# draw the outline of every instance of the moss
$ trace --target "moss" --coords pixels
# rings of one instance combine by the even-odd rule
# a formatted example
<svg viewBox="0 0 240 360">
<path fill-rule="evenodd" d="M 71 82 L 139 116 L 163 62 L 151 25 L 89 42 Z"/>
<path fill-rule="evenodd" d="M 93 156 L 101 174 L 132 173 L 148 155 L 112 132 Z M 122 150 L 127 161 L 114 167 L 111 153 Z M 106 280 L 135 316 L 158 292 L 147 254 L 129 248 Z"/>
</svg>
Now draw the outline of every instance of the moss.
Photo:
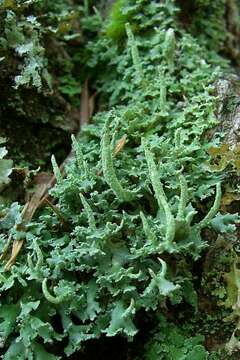
<svg viewBox="0 0 240 360">
<path fill-rule="evenodd" d="M 128 3 L 128 1 L 126 0 L 119 0 L 115 2 L 114 3 L 111 9 L 108 19 L 108 23 L 106 27 L 106 35 L 111 38 L 115 40 L 119 40 L 125 37 L 125 25 L 128 21 L 129 17 L 129 15 L 123 13 L 123 8 L 125 4 L 125 7 Z"/>
</svg>

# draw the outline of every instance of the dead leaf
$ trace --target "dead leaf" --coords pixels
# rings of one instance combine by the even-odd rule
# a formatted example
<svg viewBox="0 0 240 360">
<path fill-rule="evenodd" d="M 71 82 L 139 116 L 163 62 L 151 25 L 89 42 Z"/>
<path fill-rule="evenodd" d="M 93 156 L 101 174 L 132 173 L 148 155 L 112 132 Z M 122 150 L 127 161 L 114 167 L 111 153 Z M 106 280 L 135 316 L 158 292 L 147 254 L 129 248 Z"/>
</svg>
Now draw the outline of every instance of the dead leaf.
<svg viewBox="0 0 240 360">
<path fill-rule="evenodd" d="M 114 154 L 114 156 L 118 155 L 123 148 L 126 142 L 127 136 L 125 133 L 122 138 L 118 141 L 115 147 Z"/>
</svg>

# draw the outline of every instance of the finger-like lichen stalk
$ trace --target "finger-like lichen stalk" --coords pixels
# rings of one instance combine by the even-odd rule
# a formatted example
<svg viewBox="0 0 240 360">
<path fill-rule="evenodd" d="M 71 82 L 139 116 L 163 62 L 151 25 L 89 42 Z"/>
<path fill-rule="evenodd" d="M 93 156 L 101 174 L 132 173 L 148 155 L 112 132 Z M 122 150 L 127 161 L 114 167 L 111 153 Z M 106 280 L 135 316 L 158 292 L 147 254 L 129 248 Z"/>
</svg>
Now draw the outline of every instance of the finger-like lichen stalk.
<svg viewBox="0 0 240 360">
<path fill-rule="evenodd" d="M 157 241 L 157 238 L 154 233 L 150 227 L 148 222 L 143 212 L 141 210 L 140 215 L 142 221 L 143 227 L 143 228 L 145 235 L 147 239 L 147 241 L 152 242 L 150 243 L 155 243 L 156 245 Z"/>
<path fill-rule="evenodd" d="M 110 145 L 110 149 L 112 153 L 114 153 L 116 141 L 118 132 L 119 131 L 115 130 L 114 131 L 112 135 L 112 139 Z"/>
<path fill-rule="evenodd" d="M 180 194 L 179 204 L 178 207 L 177 220 L 184 220 L 184 213 L 187 205 L 188 199 L 188 195 L 187 182 L 185 178 L 181 173 L 179 176 L 179 177 L 181 193 Z"/>
<path fill-rule="evenodd" d="M 64 296 L 58 296 L 56 297 L 50 294 L 48 289 L 47 286 L 47 278 L 45 278 L 42 283 L 42 291 L 46 299 L 50 302 L 54 304 L 59 304 L 64 300 Z"/>
<path fill-rule="evenodd" d="M 181 130 L 180 128 L 176 130 L 174 136 L 174 144 L 176 149 L 178 149 L 181 145 Z"/>
<path fill-rule="evenodd" d="M 52 155 L 51 160 L 54 174 L 57 181 L 59 184 L 62 180 L 62 176 L 61 172 L 57 163 L 54 155 Z"/>
<path fill-rule="evenodd" d="M 160 261 L 160 262 L 162 266 L 161 272 L 161 276 L 164 277 L 166 276 L 167 269 L 167 265 L 165 261 L 160 258 L 157 259 Z"/>
<path fill-rule="evenodd" d="M 165 261 L 160 258 L 157 259 L 160 261 L 162 267 L 159 275 L 157 275 L 161 278 L 165 278 L 167 271 L 167 265 Z M 153 279 L 156 279 L 157 277 L 157 276 L 151 268 L 148 269 L 150 274 Z"/>
<path fill-rule="evenodd" d="M 113 158 L 111 148 L 109 131 L 109 127 L 111 119 L 110 116 L 109 116 L 105 123 L 101 145 L 101 154 L 102 166 L 104 177 L 106 181 L 117 197 L 120 201 L 131 201 L 134 197 L 133 193 L 130 191 L 124 189 L 117 178 L 113 164 Z"/>
<path fill-rule="evenodd" d="M 41 250 L 35 238 L 33 241 L 35 251 L 36 251 L 37 258 L 36 269 L 40 269 L 40 268 L 43 264 L 43 255 Z"/>
<path fill-rule="evenodd" d="M 32 271 L 34 269 L 34 265 L 32 259 L 32 255 L 28 254 L 27 256 L 27 260 L 28 266 Z"/>
<path fill-rule="evenodd" d="M 191 210 L 193 211 L 190 211 L 187 215 L 185 220 L 186 224 L 190 225 L 192 221 L 194 216 L 197 212 L 196 210 Z"/>
<path fill-rule="evenodd" d="M 80 197 L 85 211 L 86 211 L 87 214 L 89 227 L 94 230 L 96 229 L 96 224 L 94 216 L 92 209 L 89 204 L 85 198 L 82 193 L 80 193 Z"/>
<path fill-rule="evenodd" d="M 81 147 L 79 143 L 75 137 L 74 135 L 71 136 L 72 142 L 72 146 L 74 151 L 76 155 L 76 159 L 79 169 L 84 171 L 85 175 L 87 175 L 87 165 L 85 161 L 84 160 L 83 153 Z"/>
<path fill-rule="evenodd" d="M 160 110 L 163 111 L 166 109 L 167 100 L 166 96 L 167 98 L 167 93 L 166 86 L 164 82 L 161 82 L 160 89 Z"/>
<path fill-rule="evenodd" d="M 124 318 L 126 318 L 130 315 L 134 314 L 136 310 L 135 307 L 135 302 L 133 298 L 132 298 L 129 306 L 124 312 L 122 316 Z"/>
<path fill-rule="evenodd" d="M 88 0 L 84 0 L 83 5 L 84 3 L 83 8 L 84 16 L 87 17 L 89 16 L 89 1 Z"/>
<path fill-rule="evenodd" d="M 159 73 L 160 90 L 160 110 L 163 111 L 166 109 L 167 99 L 167 91 L 165 82 L 164 78 L 164 74 L 162 70 L 160 70 Z"/>
<path fill-rule="evenodd" d="M 160 264 L 161 262 L 162 267 L 161 271 L 157 274 L 156 275 L 152 269 L 148 269 L 151 277 L 152 277 L 152 279 L 147 289 L 145 289 L 144 295 L 146 295 L 152 292 L 156 286 L 159 290 L 160 294 L 166 296 L 173 291 L 179 288 L 179 285 L 174 284 L 170 281 L 166 279 L 167 267 L 167 266 L 166 262 L 159 258 Z"/>
<path fill-rule="evenodd" d="M 32 255 L 28 254 L 27 259 L 28 264 L 29 268 L 36 271 L 40 269 L 43 264 L 43 255 L 41 250 L 38 244 L 37 243 L 36 239 L 33 240 L 34 249 L 36 253 L 37 257 L 37 261 L 35 265 L 34 264 L 32 260 Z"/>
<path fill-rule="evenodd" d="M 217 213 L 220 207 L 221 203 L 221 198 L 222 194 L 221 189 L 221 183 L 218 183 L 216 186 L 216 193 L 214 203 L 212 207 L 210 209 L 208 213 L 204 218 L 198 225 L 199 228 L 203 228 L 206 227 L 213 218 Z"/>
<path fill-rule="evenodd" d="M 7 278 L 3 275 L 0 273 L 0 284 L 2 282 L 3 283 L 7 281 Z"/>
<path fill-rule="evenodd" d="M 176 46 L 176 41 L 175 36 L 174 29 L 170 28 L 166 31 L 165 38 L 165 40 L 163 46 L 163 53 L 168 65 L 169 72 L 172 72 L 174 69 L 175 52 Z"/>
<path fill-rule="evenodd" d="M 170 244 L 173 240 L 175 236 L 175 220 L 169 205 L 161 182 L 159 176 L 156 165 L 154 161 L 153 156 L 146 143 L 144 139 L 143 140 L 143 144 L 145 151 L 145 155 L 148 167 L 148 170 L 150 178 L 153 188 L 158 204 L 159 208 L 163 208 L 165 214 L 166 220 L 166 230 L 165 239 L 167 244 Z"/>
<path fill-rule="evenodd" d="M 128 40 L 131 50 L 132 57 L 133 63 L 135 67 L 139 77 L 142 77 L 143 71 L 141 62 L 138 50 L 136 43 L 131 27 L 129 23 L 126 23 L 125 25 L 126 31 L 128 38 Z"/>
<path fill-rule="evenodd" d="M 111 152 L 114 153 L 115 149 L 116 139 L 117 141 L 118 129 L 120 121 L 119 117 L 118 119 L 117 117 L 116 121 L 112 135 L 111 144 L 110 142 L 111 146 Z"/>
</svg>

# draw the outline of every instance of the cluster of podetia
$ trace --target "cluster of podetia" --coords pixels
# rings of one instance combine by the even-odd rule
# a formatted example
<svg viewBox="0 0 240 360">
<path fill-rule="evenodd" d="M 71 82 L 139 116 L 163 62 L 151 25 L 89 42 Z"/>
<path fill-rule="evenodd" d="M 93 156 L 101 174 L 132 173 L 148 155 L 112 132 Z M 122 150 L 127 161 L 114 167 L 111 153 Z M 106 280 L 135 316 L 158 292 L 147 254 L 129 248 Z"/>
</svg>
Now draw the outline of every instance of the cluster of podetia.
<svg viewBox="0 0 240 360">
<path fill-rule="evenodd" d="M 63 345 L 67 357 L 78 351 L 87 340 L 97 339 L 103 334 L 110 337 L 121 334 L 131 339 L 137 332 L 136 318 L 140 310 L 160 312 L 167 299 L 175 309 L 183 299 L 197 310 L 197 297 L 191 273 L 193 263 L 207 244 L 202 231 L 206 227 L 216 232 L 224 232 L 232 219 L 221 217 L 221 231 L 217 231 L 216 221 L 221 201 L 220 177 L 210 172 L 204 174 L 202 164 L 206 157 L 207 146 L 202 139 L 204 131 L 216 123 L 213 112 L 215 99 L 211 92 L 211 84 L 221 72 L 214 65 L 220 61 L 217 53 L 212 63 L 207 61 L 206 48 L 198 46 L 194 38 L 179 26 L 175 18 L 176 6 L 173 0 L 163 2 L 133 1 L 122 1 L 123 5 L 130 4 L 125 10 L 128 22 L 126 28 L 127 46 L 122 48 L 103 36 L 95 45 L 95 59 L 99 55 L 98 46 L 107 53 L 101 52 L 110 69 L 103 84 L 102 79 L 98 83 L 106 97 L 112 92 L 110 103 L 115 103 L 114 107 L 95 116 L 94 123 L 84 128 L 79 139 L 72 138 L 75 160 L 67 166 L 65 178 L 61 172 L 53 156 L 52 163 L 57 183 L 51 194 L 57 202 L 56 206 L 68 225 L 64 227 L 58 215 L 45 208 L 32 223 L 26 225 L 25 247 L 10 272 L 4 274 L 4 266 L 0 267 L 1 285 L 0 332 L 6 360 L 15 359 L 33 359 L 40 355 L 52 360 L 59 358 L 55 344 Z M 202 204 L 201 212 L 193 209 L 200 209 L 199 203 L 211 196 L 216 185 L 215 201 L 210 206 Z M 18 237 L 16 228 L 8 227 L 13 239 Z M 118 134 L 124 140 L 115 147 Z M 118 130 L 111 139 L 111 126 Z M 0 240 L 3 249 L 5 239 L 4 235 Z M 143 14 L 140 21 L 138 16 L 140 9 Z M 111 68 L 116 60 L 114 74 Z M 62 324 L 56 329 L 55 323 Z"/>
</svg>

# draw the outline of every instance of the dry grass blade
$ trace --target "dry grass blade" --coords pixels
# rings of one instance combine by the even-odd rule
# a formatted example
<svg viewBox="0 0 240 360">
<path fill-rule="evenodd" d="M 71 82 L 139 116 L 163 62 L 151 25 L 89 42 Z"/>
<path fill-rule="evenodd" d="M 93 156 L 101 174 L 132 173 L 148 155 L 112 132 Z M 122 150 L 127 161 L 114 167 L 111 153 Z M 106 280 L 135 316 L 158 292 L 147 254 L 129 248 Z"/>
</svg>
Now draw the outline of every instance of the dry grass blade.
<svg viewBox="0 0 240 360">
<path fill-rule="evenodd" d="M 22 220 L 21 224 L 17 224 L 17 230 L 25 230 L 25 224 L 30 222 L 40 204 L 42 198 L 48 189 L 51 183 L 52 178 L 53 177 L 45 174 L 41 173 L 36 176 L 35 182 L 37 183 L 36 190 L 31 198 L 29 202 L 26 203 L 22 211 L 21 216 Z M 10 258 L 5 266 L 5 271 L 10 270 L 11 266 L 14 264 L 23 244 L 23 239 L 18 240 L 14 240 L 11 254 Z M 0 258 L 2 261 L 7 255 L 8 249 L 10 245 L 11 241 L 11 236 L 10 236 Z M 50 177 L 50 182 L 49 180 Z"/>
<path fill-rule="evenodd" d="M 12 266 L 15 262 L 18 255 L 22 247 L 24 240 L 14 240 L 12 248 L 12 251 L 10 259 L 8 261 L 5 266 L 5 271 L 6 271 L 10 270 Z"/>
<path fill-rule="evenodd" d="M 22 215 L 23 220 L 27 221 L 31 221 L 32 218 L 39 205 L 41 202 L 41 200 L 51 186 L 53 185 L 54 181 L 52 174 L 40 173 L 35 176 L 35 177 L 34 181 L 36 185 L 36 189 L 32 196 L 27 204 L 27 206 Z"/>
<path fill-rule="evenodd" d="M 115 147 L 114 154 L 114 156 L 118 155 L 123 148 L 126 143 L 126 142 L 127 137 L 125 133 L 122 138 L 118 141 Z"/>
</svg>

